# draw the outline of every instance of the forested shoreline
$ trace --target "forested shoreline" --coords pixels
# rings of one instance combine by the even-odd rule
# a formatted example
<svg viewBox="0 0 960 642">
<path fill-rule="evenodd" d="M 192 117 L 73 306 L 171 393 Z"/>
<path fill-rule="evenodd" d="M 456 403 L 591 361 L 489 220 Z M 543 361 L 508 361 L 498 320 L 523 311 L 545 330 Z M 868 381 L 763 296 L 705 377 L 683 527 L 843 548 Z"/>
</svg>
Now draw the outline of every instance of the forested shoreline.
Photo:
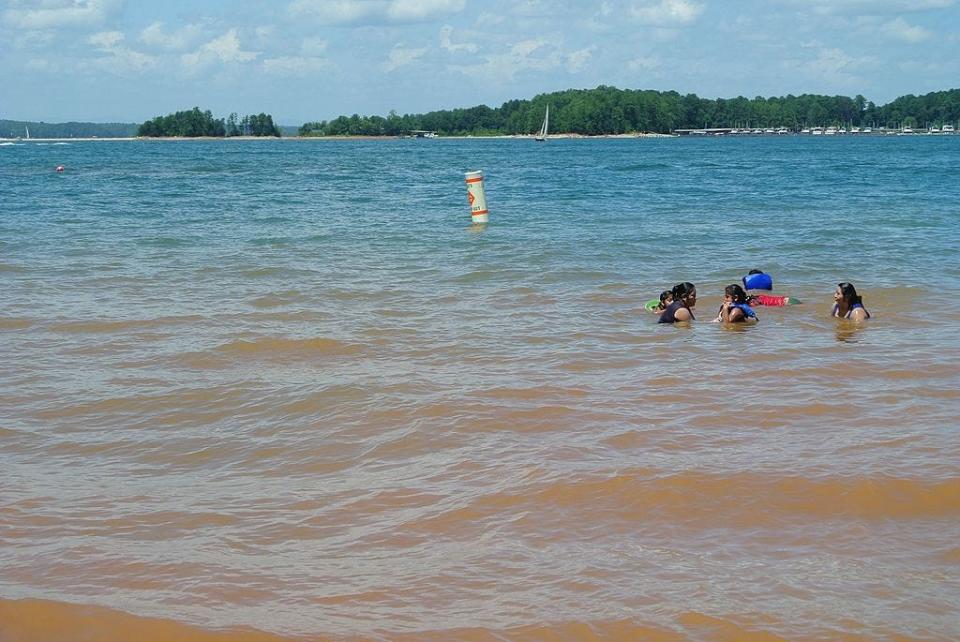
<svg viewBox="0 0 960 642">
<path fill-rule="evenodd" d="M 612 135 L 639 132 L 669 133 L 679 129 L 736 127 L 786 127 L 797 131 L 803 126 L 817 127 L 835 126 L 918 127 L 956 123 L 960 118 L 960 88 L 920 95 L 905 95 L 881 107 L 859 95 L 854 97 L 809 95 L 762 98 L 705 99 L 692 94 L 682 95 L 675 91 L 629 90 L 601 86 L 594 89 L 573 89 L 539 95 L 530 100 L 510 100 L 496 109 L 485 105 L 401 116 L 392 111 L 386 116 L 340 116 L 330 121 L 307 122 L 300 127 L 300 136 L 396 136 L 419 130 L 434 131 L 441 135 L 509 135 L 528 134 L 539 129 L 546 107 L 550 105 L 550 132 L 586 135 Z"/>
<path fill-rule="evenodd" d="M 308 137 L 365 136 L 398 136 L 421 130 L 450 136 L 527 135 L 539 129 L 547 104 L 551 111 L 551 132 L 556 134 L 611 135 L 645 132 L 668 133 L 682 129 L 740 127 L 784 127 L 798 131 L 801 127 L 864 126 L 896 128 L 956 125 L 960 131 L 960 88 L 919 95 L 906 95 L 880 106 L 859 95 L 854 97 L 805 94 L 801 96 L 703 99 L 693 94 L 682 95 L 675 91 L 625 90 L 603 85 L 594 89 L 574 89 L 538 95 L 530 100 L 511 100 L 494 109 L 485 105 L 401 116 L 392 111 L 386 116 L 340 116 L 332 120 L 304 123 L 296 133 Z M 0 137 L 16 138 L 30 136 L 34 138 L 205 137 L 278 137 L 284 134 L 269 114 L 262 113 L 240 117 L 234 112 L 224 119 L 197 108 L 156 117 L 141 124 L 72 122 L 64 123 L 0 120 Z"/>
<path fill-rule="evenodd" d="M 225 119 L 216 119 L 210 110 L 202 111 L 195 106 L 192 110 L 176 112 L 165 116 L 159 116 L 145 122 L 137 128 L 136 136 L 149 137 L 233 137 L 237 136 L 280 137 L 282 132 L 274 123 L 271 115 L 263 113 L 238 117 L 237 113 L 232 113 Z"/>
</svg>

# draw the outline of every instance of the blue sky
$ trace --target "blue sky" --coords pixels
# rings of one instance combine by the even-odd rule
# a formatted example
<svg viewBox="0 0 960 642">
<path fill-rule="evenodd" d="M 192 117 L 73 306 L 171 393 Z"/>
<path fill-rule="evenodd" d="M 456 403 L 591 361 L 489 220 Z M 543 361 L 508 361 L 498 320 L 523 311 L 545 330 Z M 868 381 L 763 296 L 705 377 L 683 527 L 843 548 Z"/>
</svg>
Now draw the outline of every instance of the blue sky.
<svg viewBox="0 0 960 642">
<path fill-rule="evenodd" d="M 413 113 L 485 104 L 495 107 L 508 100 L 557 90 L 611 85 L 619 88 L 673 90 L 707 97 L 766 96 L 806 93 L 860 95 L 881 104 L 899 96 L 960 87 L 960 0 L 533 0 L 0 0 L 0 118 L 48 121 L 140 122 L 157 115 L 199 106 L 219 116 L 265 112 L 287 126 L 349 114 Z"/>
</svg>

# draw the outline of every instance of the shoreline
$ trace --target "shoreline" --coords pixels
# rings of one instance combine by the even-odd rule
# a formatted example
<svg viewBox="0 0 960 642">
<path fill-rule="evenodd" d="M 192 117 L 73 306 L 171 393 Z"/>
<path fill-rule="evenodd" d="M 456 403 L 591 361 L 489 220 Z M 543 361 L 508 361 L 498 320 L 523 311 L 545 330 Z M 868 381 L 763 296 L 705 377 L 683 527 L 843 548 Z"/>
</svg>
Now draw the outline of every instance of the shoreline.
<svg viewBox="0 0 960 642">
<path fill-rule="evenodd" d="M 224 137 L 92 137 L 36 138 L 25 139 L 11 138 L 0 138 L 0 143 L 13 143 L 17 144 L 58 142 L 127 141 L 151 141 L 166 142 L 189 141 L 267 141 L 271 140 L 290 141 L 353 141 L 360 140 L 383 141 L 415 138 L 387 135 L 380 136 L 368 135 L 349 135 L 347 136 L 298 136 L 268 137 L 246 136 Z M 678 138 L 677 134 L 647 133 L 631 133 L 627 134 L 593 135 L 573 134 L 562 134 L 550 135 L 547 139 L 621 139 L 644 138 Z M 490 139 L 496 140 L 511 139 L 533 139 L 533 135 L 512 135 L 478 136 L 463 135 L 465 136 L 438 136 L 434 139 L 460 140 L 473 139 L 481 140 Z"/>
</svg>

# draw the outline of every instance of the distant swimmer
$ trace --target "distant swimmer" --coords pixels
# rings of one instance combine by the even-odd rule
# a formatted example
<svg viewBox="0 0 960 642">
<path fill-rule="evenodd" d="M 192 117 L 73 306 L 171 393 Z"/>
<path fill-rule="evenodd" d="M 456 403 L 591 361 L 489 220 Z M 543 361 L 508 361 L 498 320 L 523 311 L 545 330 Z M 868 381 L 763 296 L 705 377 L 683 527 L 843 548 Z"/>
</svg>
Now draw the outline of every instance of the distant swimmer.
<svg viewBox="0 0 960 642">
<path fill-rule="evenodd" d="M 869 319 L 871 316 L 862 303 L 862 298 L 857 292 L 853 284 L 848 282 L 840 282 L 837 287 L 834 294 L 835 303 L 832 312 L 833 317 L 853 320 L 858 321 Z"/>
<path fill-rule="evenodd" d="M 770 306 L 779 307 L 801 303 L 798 299 L 794 297 L 768 294 L 750 294 L 747 299 L 747 303 L 752 306 Z M 742 278 L 743 286 L 744 290 L 760 289 L 769 291 L 773 289 L 773 281 L 770 275 L 756 269 L 752 269 L 748 274 Z"/>
<path fill-rule="evenodd" d="M 58 173 L 62 173 L 65 171 L 65 167 L 62 165 L 57 165 L 55 169 L 56 172 Z"/>
<path fill-rule="evenodd" d="M 736 323 L 757 322 L 759 320 L 756 314 L 747 302 L 747 294 L 740 285 L 732 284 L 726 287 L 724 293 L 724 300 L 719 309 L 715 322 Z"/>
<path fill-rule="evenodd" d="M 697 295 L 695 285 L 689 282 L 684 282 L 674 286 L 671 292 L 673 300 L 664 310 L 658 319 L 658 323 L 671 323 L 695 320 L 692 310 L 696 303 L 696 299 Z"/>
</svg>

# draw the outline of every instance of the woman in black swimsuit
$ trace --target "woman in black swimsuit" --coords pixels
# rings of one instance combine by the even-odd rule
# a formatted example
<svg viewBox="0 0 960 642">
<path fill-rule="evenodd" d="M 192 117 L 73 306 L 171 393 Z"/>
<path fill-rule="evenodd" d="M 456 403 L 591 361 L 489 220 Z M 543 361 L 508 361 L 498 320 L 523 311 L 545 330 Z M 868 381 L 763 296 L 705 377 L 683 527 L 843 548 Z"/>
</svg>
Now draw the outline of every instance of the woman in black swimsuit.
<svg viewBox="0 0 960 642">
<path fill-rule="evenodd" d="M 671 323 L 694 320 L 694 316 L 691 309 L 696 305 L 696 289 L 693 283 L 688 282 L 684 282 L 674 286 L 672 290 L 673 300 L 667 307 L 660 316 L 658 323 Z"/>
</svg>

